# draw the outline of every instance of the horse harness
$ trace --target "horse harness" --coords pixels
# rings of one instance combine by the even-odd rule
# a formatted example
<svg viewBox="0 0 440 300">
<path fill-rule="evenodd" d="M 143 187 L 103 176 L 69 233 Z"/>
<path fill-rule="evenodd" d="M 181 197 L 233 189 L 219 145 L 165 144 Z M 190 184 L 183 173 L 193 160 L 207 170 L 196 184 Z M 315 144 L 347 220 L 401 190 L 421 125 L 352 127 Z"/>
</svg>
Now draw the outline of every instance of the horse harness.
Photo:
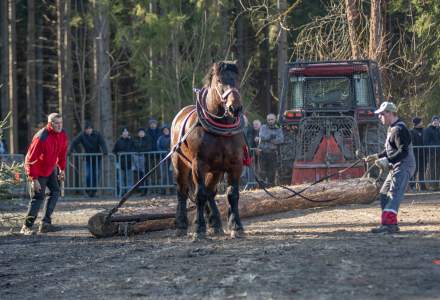
<svg viewBox="0 0 440 300">
<path fill-rule="evenodd" d="M 228 137 L 243 133 L 245 126 L 244 116 L 241 113 L 240 116 L 235 118 L 231 124 L 220 123 L 219 121 L 227 118 L 228 111 L 226 105 L 226 100 L 230 93 L 238 93 L 237 88 L 230 88 L 221 94 L 217 87 L 215 90 L 219 95 L 223 104 L 224 112 L 223 116 L 218 116 L 208 111 L 206 103 L 209 90 L 208 88 L 202 88 L 200 89 L 193 89 L 196 95 L 196 105 L 186 116 L 182 124 L 179 134 L 178 144 L 181 144 L 186 141 L 182 138 L 185 134 L 185 129 L 190 118 L 195 113 L 197 113 L 197 121 L 190 128 L 188 132 L 192 131 L 195 127 L 200 126 L 207 132 L 219 136 Z M 190 168 L 191 165 L 191 160 L 183 153 L 179 147 L 176 152 Z"/>
</svg>

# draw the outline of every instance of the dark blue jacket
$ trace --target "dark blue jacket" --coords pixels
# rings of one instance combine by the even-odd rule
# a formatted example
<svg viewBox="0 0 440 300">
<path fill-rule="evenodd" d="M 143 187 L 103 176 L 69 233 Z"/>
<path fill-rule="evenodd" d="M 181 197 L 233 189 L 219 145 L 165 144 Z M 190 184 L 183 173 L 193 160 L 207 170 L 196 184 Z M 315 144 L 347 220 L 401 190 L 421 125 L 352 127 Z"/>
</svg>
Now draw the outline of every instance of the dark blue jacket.
<svg viewBox="0 0 440 300">
<path fill-rule="evenodd" d="M 170 135 L 161 135 L 157 141 L 157 150 L 160 151 L 164 151 L 169 152 L 170 150 Z"/>
<path fill-rule="evenodd" d="M 432 126 L 434 125 L 429 125 L 428 127 L 424 129 L 423 134 L 423 144 L 426 145 L 440 145 L 440 132 L 439 128 Z"/>
<path fill-rule="evenodd" d="M 8 149 L 7 144 L 5 139 L 0 139 L 0 155 L 3 154 L 8 154 Z"/>
<path fill-rule="evenodd" d="M 138 137 L 134 139 L 134 147 L 136 152 L 147 152 L 152 151 L 153 147 L 151 139 L 152 138 L 148 135 L 146 135 L 142 138 Z"/>
<path fill-rule="evenodd" d="M 102 136 L 99 132 L 93 130 L 91 134 L 89 135 L 82 131 L 72 142 L 69 149 L 69 153 L 73 152 L 77 152 L 79 145 L 82 145 L 85 153 L 101 153 L 107 154 L 108 152 L 106 144 Z"/>
<path fill-rule="evenodd" d="M 151 151 L 157 151 L 157 142 L 159 138 L 161 135 L 161 130 L 158 128 L 154 129 L 148 128 L 146 133 L 151 139 L 152 147 Z"/>
<path fill-rule="evenodd" d="M 422 128 L 413 128 L 410 130 L 411 134 L 411 139 L 414 146 L 420 146 L 424 145 L 423 142 L 423 133 L 424 129 Z"/>
<path fill-rule="evenodd" d="M 125 138 L 119 137 L 115 144 L 113 149 L 113 153 L 116 155 L 121 152 L 135 152 L 135 149 L 133 141 L 131 137 Z M 131 155 L 129 154 L 125 154 L 120 157 L 120 163 L 121 169 L 126 170 L 130 170 L 132 161 L 131 160 Z"/>
</svg>

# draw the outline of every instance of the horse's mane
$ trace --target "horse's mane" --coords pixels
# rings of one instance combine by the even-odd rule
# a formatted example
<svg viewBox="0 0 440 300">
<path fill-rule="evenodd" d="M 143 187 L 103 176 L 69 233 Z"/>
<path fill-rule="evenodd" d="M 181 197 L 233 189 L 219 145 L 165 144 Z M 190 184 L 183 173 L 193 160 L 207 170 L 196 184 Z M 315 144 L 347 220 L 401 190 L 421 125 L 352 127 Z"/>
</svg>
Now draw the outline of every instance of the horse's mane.
<svg viewBox="0 0 440 300">
<path fill-rule="evenodd" d="M 220 77 L 228 72 L 231 72 L 235 74 L 233 75 L 238 75 L 238 70 L 237 63 L 234 61 L 220 61 L 213 64 L 208 72 L 205 76 L 203 81 L 204 83 L 204 87 L 209 87 L 211 80 L 212 82 L 212 77 L 215 75 L 220 76 Z"/>
</svg>

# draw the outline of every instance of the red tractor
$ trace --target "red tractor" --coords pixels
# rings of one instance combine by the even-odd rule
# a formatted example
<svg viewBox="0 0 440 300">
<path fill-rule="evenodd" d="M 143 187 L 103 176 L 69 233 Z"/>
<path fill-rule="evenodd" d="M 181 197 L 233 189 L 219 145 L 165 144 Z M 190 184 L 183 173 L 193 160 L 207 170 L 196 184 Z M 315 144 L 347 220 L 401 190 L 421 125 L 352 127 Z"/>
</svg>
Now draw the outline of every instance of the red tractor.
<svg viewBox="0 0 440 300">
<path fill-rule="evenodd" d="M 354 60 L 350 61 L 298 62 L 287 64 L 280 106 L 279 120 L 283 128 L 285 143 L 280 147 L 281 167 L 279 174 L 280 181 L 285 183 L 300 184 L 306 182 L 313 182 L 323 177 L 347 167 L 357 160 L 357 153 L 369 154 L 380 151 L 385 137 L 385 131 L 374 112 L 375 108 L 383 101 L 383 96 L 380 77 L 377 63 L 369 60 Z M 360 177 L 364 172 L 364 166 L 359 165 L 343 173 L 340 178 L 349 178 Z"/>
</svg>

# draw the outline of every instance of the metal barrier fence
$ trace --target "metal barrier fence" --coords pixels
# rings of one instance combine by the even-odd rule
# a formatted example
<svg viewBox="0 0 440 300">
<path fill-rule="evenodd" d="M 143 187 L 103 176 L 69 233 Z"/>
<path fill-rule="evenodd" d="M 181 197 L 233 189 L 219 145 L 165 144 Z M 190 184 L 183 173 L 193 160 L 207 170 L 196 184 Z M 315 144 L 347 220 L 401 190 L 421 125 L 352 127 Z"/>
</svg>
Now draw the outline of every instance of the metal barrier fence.
<svg viewBox="0 0 440 300">
<path fill-rule="evenodd" d="M 143 177 L 146 173 L 160 162 L 169 152 L 157 151 L 152 152 L 132 153 L 118 153 L 116 166 L 117 174 L 116 182 L 117 190 L 117 194 L 121 195 L 127 191 L 131 186 Z M 141 184 L 138 189 L 145 194 L 149 193 L 151 194 L 166 193 L 175 187 L 174 183 L 172 167 L 170 158 L 164 162 L 164 163 L 154 170 L 152 174 L 145 180 Z"/>
<path fill-rule="evenodd" d="M 410 183 L 410 187 L 414 190 L 429 190 L 427 189 L 436 190 L 440 189 L 440 146 L 414 146 L 414 153 L 416 161 L 416 168 L 415 175 L 411 178 Z"/>
<path fill-rule="evenodd" d="M 66 170 L 65 186 L 64 188 L 66 192 L 76 192 L 85 193 L 92 197 L 99 192 L 102 195 L 116 195 L 116 171 L 115 173 L 116 156 L 113 154 L 104 155 L 99 153 L 94 154 L 88 153 L 73 153 L 67 157 Z"/>
<path fill-rule="evenodd" d="M 92 197 L 96 194 L 103 195 L 120 196 L 125 192 L 147 172 L 157 164 L 168 152 L 155 152 L 107 154 L 73 153 L 67 157 L 65 191 L 70 194 L 87 194 Z M 440 190 L 440 146 L 413 146 L 416 159 L 416 171 L 414 177 L 410 181 L 410 187 L 414 190 Z M 164 164 L 158 167 L 149 178 L 139 186 L 139 190 L 145 194 L 154 194 L 174 192 L 175 186 L 171 161 L 167 160 Z M 245 167 L 241 177 L 241 189 L 246 190 L 258 187 L 255 178 L 254 171 L 260 173 L 259 161 L 256 149 L 251 149 L 251 154 L 253 158 L 253 169 Z M 0 155 L 0 162 L 8 164 L 24 162 L 24 155 L 18 154 Z M 26 180 L 21 185 L 14 189 L 14 193 L 21 194 L 26 193 Z M 226 183 L 222 182 L 218 192 L 225 191 Z"/>
</svg>

